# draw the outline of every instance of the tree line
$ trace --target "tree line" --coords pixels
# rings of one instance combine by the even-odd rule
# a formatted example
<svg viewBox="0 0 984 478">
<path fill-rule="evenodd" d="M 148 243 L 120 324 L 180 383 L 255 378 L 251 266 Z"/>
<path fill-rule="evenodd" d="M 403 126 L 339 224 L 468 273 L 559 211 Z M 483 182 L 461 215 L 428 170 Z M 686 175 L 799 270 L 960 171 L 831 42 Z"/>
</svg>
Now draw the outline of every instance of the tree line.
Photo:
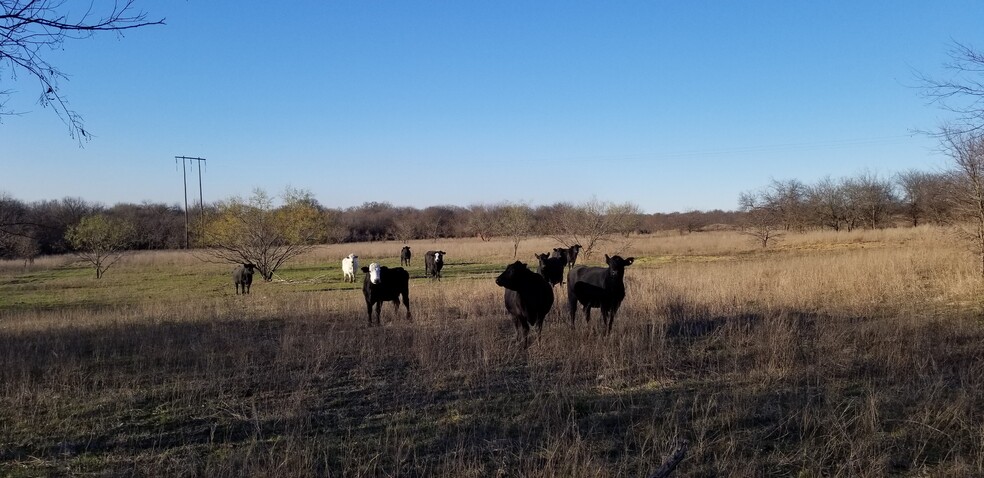
<svg viewBox="0 0 984 478">
<path fill-rule="evenodd" d="M 958 189 L 952 174 L 909 170 L 886 179 L 868 172 L 840 179 L 826 177 L 810 185 L 797 179 L 773 180 L 761 189 L 740 194 L 737 209 L 645 214 L 633 203 L 617 204 L 594 200 L 578 204 L 563 202 L 537 206 L 506 202 L 467 206 L 442 205 L 420 208 L 395 206 L 385 202 L 368 202 L 344 209 L 323 207 L 308 191 L 287 190 L 276 199 L 257 189 L 250 198 L 231 198 L 190 208 L 189 237 L 191 247 L 210 247 L 230 240 L 218 236 L 248 233 L 227 231 L 241 216 L 263 211 L 284 215 L 277 228 L 286 231 L 295 227 L 286 243 L 321 244 L 367 241 L 396 241 L 472 237 L 488 240 L 505 237 L 516 243 L 531 235 L 553 237 L 565 245 L 579 243 L 591 250 L 593 243 L 613 236 L 663 231 L 696 232 L 709 229 L 771 227 L 780 231 L 873 229 L 903 225 L 946 224 L 953 219 L 958 202 L 953 197 Z M 85 217 L 102 215 L 133 226 L 126 248 L 133 250 L 178 249 L 185 247 L 186 233 L 185 212 L 179 205 L 156 203 L 121 203 L 109 207 L 79 198 L 26 202 L 0 192 L 0 258 L 29 260 L 40 255 L 75 252 L 67 233 Z"/>
</svg>

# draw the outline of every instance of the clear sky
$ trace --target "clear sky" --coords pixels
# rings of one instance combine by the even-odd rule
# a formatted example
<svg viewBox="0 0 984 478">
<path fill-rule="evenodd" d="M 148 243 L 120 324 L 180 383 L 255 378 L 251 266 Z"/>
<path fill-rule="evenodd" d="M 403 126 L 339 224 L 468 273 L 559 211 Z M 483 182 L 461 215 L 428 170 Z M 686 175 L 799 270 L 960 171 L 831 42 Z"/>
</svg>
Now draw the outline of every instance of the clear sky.
<svg viewBox="0 0 984 478">
<path fill-rule="evenodd" d="M 618 2 L 530 1 L 275 1 L 229 2 L 138 2 L 151 18 L 165 17 L 167 25 L 68 43 L 62 50 L 48 52 L 50 61 L 72 77 L 61 88 L 96 137 L 80 148 L 54 114 L 36 105 L 36 85 L 2 74 L 0 90 L 15 90 L 6 107 L 26 114 L 2 117 L 0 125 L 0 190 L 27 201 L 75 196 L 109 205 L 119 202 L 182 202 L 182 177 L 174 155 L 207 157 L 203 178 L 205 202 L 250 193 L 255 186 L 276 194 L 287 185 L 310 190 L 327 207 L 350 207 L 369 201 L 387 201 L 399 206 L 460 205 L 506 201 L 540 204 L 597 200 L 636 203 L 647 213 L 737 207 L 738 193 L 763 187 L 773 178 L 813 182 L 826 175 L 841 177 L 868 171 L 887 177 L 906 169 L 938 170 L 947 164 L 933 140 L 910 132 L 935 127 L 946 114 L 920 97 L 913 71 L 940 75 L 952 40 L 984 49 L 984 1 L 868 1 L 622 1 Z M 194 193 L 197 198 L 197 170 L 189 170 Z"/>
</svg>

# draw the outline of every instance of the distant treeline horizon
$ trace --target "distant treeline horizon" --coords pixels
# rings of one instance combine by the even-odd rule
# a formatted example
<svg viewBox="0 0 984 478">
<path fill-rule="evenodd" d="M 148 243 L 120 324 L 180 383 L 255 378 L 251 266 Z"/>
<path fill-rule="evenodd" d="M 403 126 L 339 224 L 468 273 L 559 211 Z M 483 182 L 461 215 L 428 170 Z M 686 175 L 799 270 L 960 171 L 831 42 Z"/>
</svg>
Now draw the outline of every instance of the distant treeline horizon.
<svg viewBox="0 0 984 478">
<path fill-rule="evenodd" d="M 868 173 L 837 179 L 825 178 L 811 185 L 797 180 L 774 180 L 760 190 L 741 193 L 736 210 L 689 211 L 645 214 L 633 203 L 616 204 L 595 200 L 579 204 L 564 202 L 536 206 L 506 202 L 466 206 L 438 205 L 421 208 L 393 205 L 387 202 L 369 202 L 343 209 L 325 207 L 303 190 L 306 203 L 322 215 L 326 232 L 317 241 L 324 243 L 478 237 L 486 240 L 506 234 L 496 228 L 504 211 L 519 208 L 530 218 L 528 235 L 550 236 L 559 234 L 556 218 L 577 213 L 600 217 L 617 212 L 619 223 L 612 231 L 622 234 L 644 234 L 665 231 L 685 233 L 722 229 L 740 229 L 765 220 L 784 230 L 842 230 L 882 228 L 928 223 L 943 224 L 952 218 L 949 194 L 952 182 L 948 174 L 910 170 L 886 179 Z M 0 191 L 0 259 L 29 259 L 41 255 L 73 252 L 65 238 L 66 231 L 87 216 L 102 214 L 129 222 L 136 231 L 130 250 L 178 249 L 186 247 L 186 215 L 180 204 L 152 203 L 120 203 L 110 206 L 76 197 L 26 202 Z M 190 247 L 201 247 L 200 230 L 232 199 L 203 204 L 196 203 L 188 207 Z M 568 223 L 563 232 L 571 232 Z"/>
</svg>

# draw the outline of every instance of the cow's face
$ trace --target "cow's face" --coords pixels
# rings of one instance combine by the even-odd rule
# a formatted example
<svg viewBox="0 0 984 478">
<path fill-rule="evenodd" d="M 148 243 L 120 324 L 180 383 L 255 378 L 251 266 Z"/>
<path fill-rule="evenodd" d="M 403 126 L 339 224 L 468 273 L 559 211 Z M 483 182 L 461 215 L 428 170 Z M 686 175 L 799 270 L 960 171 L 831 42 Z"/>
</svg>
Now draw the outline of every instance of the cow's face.
<svg viewBox="0 0 984 478">
<path fill-rule="evenodd" d="M 495 281 L 498 286 L 512 289 L 516 287 L 516 283 L 522 274 L 529 271 L 526 265 L 519 260 L 508 266 L 505 271 L 498 276 Z"/>
<path fill-rule="evenodd" d="M 434 257 L 436 262 L 442 262 L 443 260 L 443 255 L 446 254 L 442 251 L 437 251 L 436 253 L 435 251 Z"/>
<path fill-rule="evenodd" d="M 542 268 L 546 266 L 547 259 L 549 258 L 549 254 L 545 253 L 541 253 L 543 254 L 534 254 L 534 256 L 538 261 L 540 267 Z"/>
<path fill-rule="evenodd" d="M 246 273 L 251 275 L 254 273 L 255 269 L 255 265 L 251 263 L 244 263 L 243 266 L 245 270 Z"/>
<path fill-rule="evenodd" d="M 379 264 L 374 262 L 369 265 L 367 269 L 368 269 L 369 279 L 372 284 L 379 284 L 381 279 L 381 268 Z"/>
<path fill-rule="evenodd" d="M 606 264 L 608 264 L 611 275 L 616 276 L 622 276 L 626 267 L 630 266 L 634 261 L 634 257 L 631 257 L 623 259 L 622 257 L 617 255 L 610 257 L 606 254 L 605 256 Z"/>
</svg>

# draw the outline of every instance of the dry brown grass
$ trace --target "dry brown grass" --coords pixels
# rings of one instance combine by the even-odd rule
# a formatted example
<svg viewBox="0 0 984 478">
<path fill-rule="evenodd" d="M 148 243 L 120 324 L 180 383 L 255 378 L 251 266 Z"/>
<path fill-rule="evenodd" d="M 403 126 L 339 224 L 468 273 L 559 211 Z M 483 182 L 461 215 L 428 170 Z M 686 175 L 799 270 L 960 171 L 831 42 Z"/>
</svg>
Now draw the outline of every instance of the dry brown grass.
<svg viewBox="0 0 984 478">
<path fill-rule="evenodd" d="M 278 282 L 255 284 L 251 297 L 235 297 L 225 266 L 204 265 L 184 253 L 136 254 L 108 274 L 114 293 L 82 273 L 61 278 L 59 261 L 26 274 L 0 264 L 0 291 L 13 291 L 39 274 L 37 298 L 64 284 L 105 300 L 0 308 L 0 473 L 27 476 L 60 474 L 209 476 L 642 476 L 655 469 L 681 436 L 692 442 L 679 476 L 882 476 L 886 475 L 981 476 L 984 472 L 984 359 L 979 278 L 968 255 L 936 228 L 868 232 L 789 234 L 776 249 L 762 251 L 734 232 L 632 238 L 622 253 L 640 258 L 627 272 L 628 296 L 608 337 L 582 319 L 571 330 L 562 291 L 540 338 L 527 349 L 518 346 L 501 303 L 503 293 L 489 278 L 512 259 L 511 243 L 472 240 L 410 243 L 416 255 L 412 269 L 419 277 L 425 250 L 447 250 L 449 277 L 440 283 L 416 278 L 411 286 L 412 324 L 384 305 L 384 327 L 368 328 L 360 291 L 336 287 L 338 263 L 349 252 L 395 264 L 400 243 L 323 246 L 280 274 Z M 556 246 L 547 238 L 521 243 L 521 258 Z M 163 292 L 136 287 L 157 277 Z M 165 288 L 169 274 L 182 278 L 182 288 Z"/>
</svg>

